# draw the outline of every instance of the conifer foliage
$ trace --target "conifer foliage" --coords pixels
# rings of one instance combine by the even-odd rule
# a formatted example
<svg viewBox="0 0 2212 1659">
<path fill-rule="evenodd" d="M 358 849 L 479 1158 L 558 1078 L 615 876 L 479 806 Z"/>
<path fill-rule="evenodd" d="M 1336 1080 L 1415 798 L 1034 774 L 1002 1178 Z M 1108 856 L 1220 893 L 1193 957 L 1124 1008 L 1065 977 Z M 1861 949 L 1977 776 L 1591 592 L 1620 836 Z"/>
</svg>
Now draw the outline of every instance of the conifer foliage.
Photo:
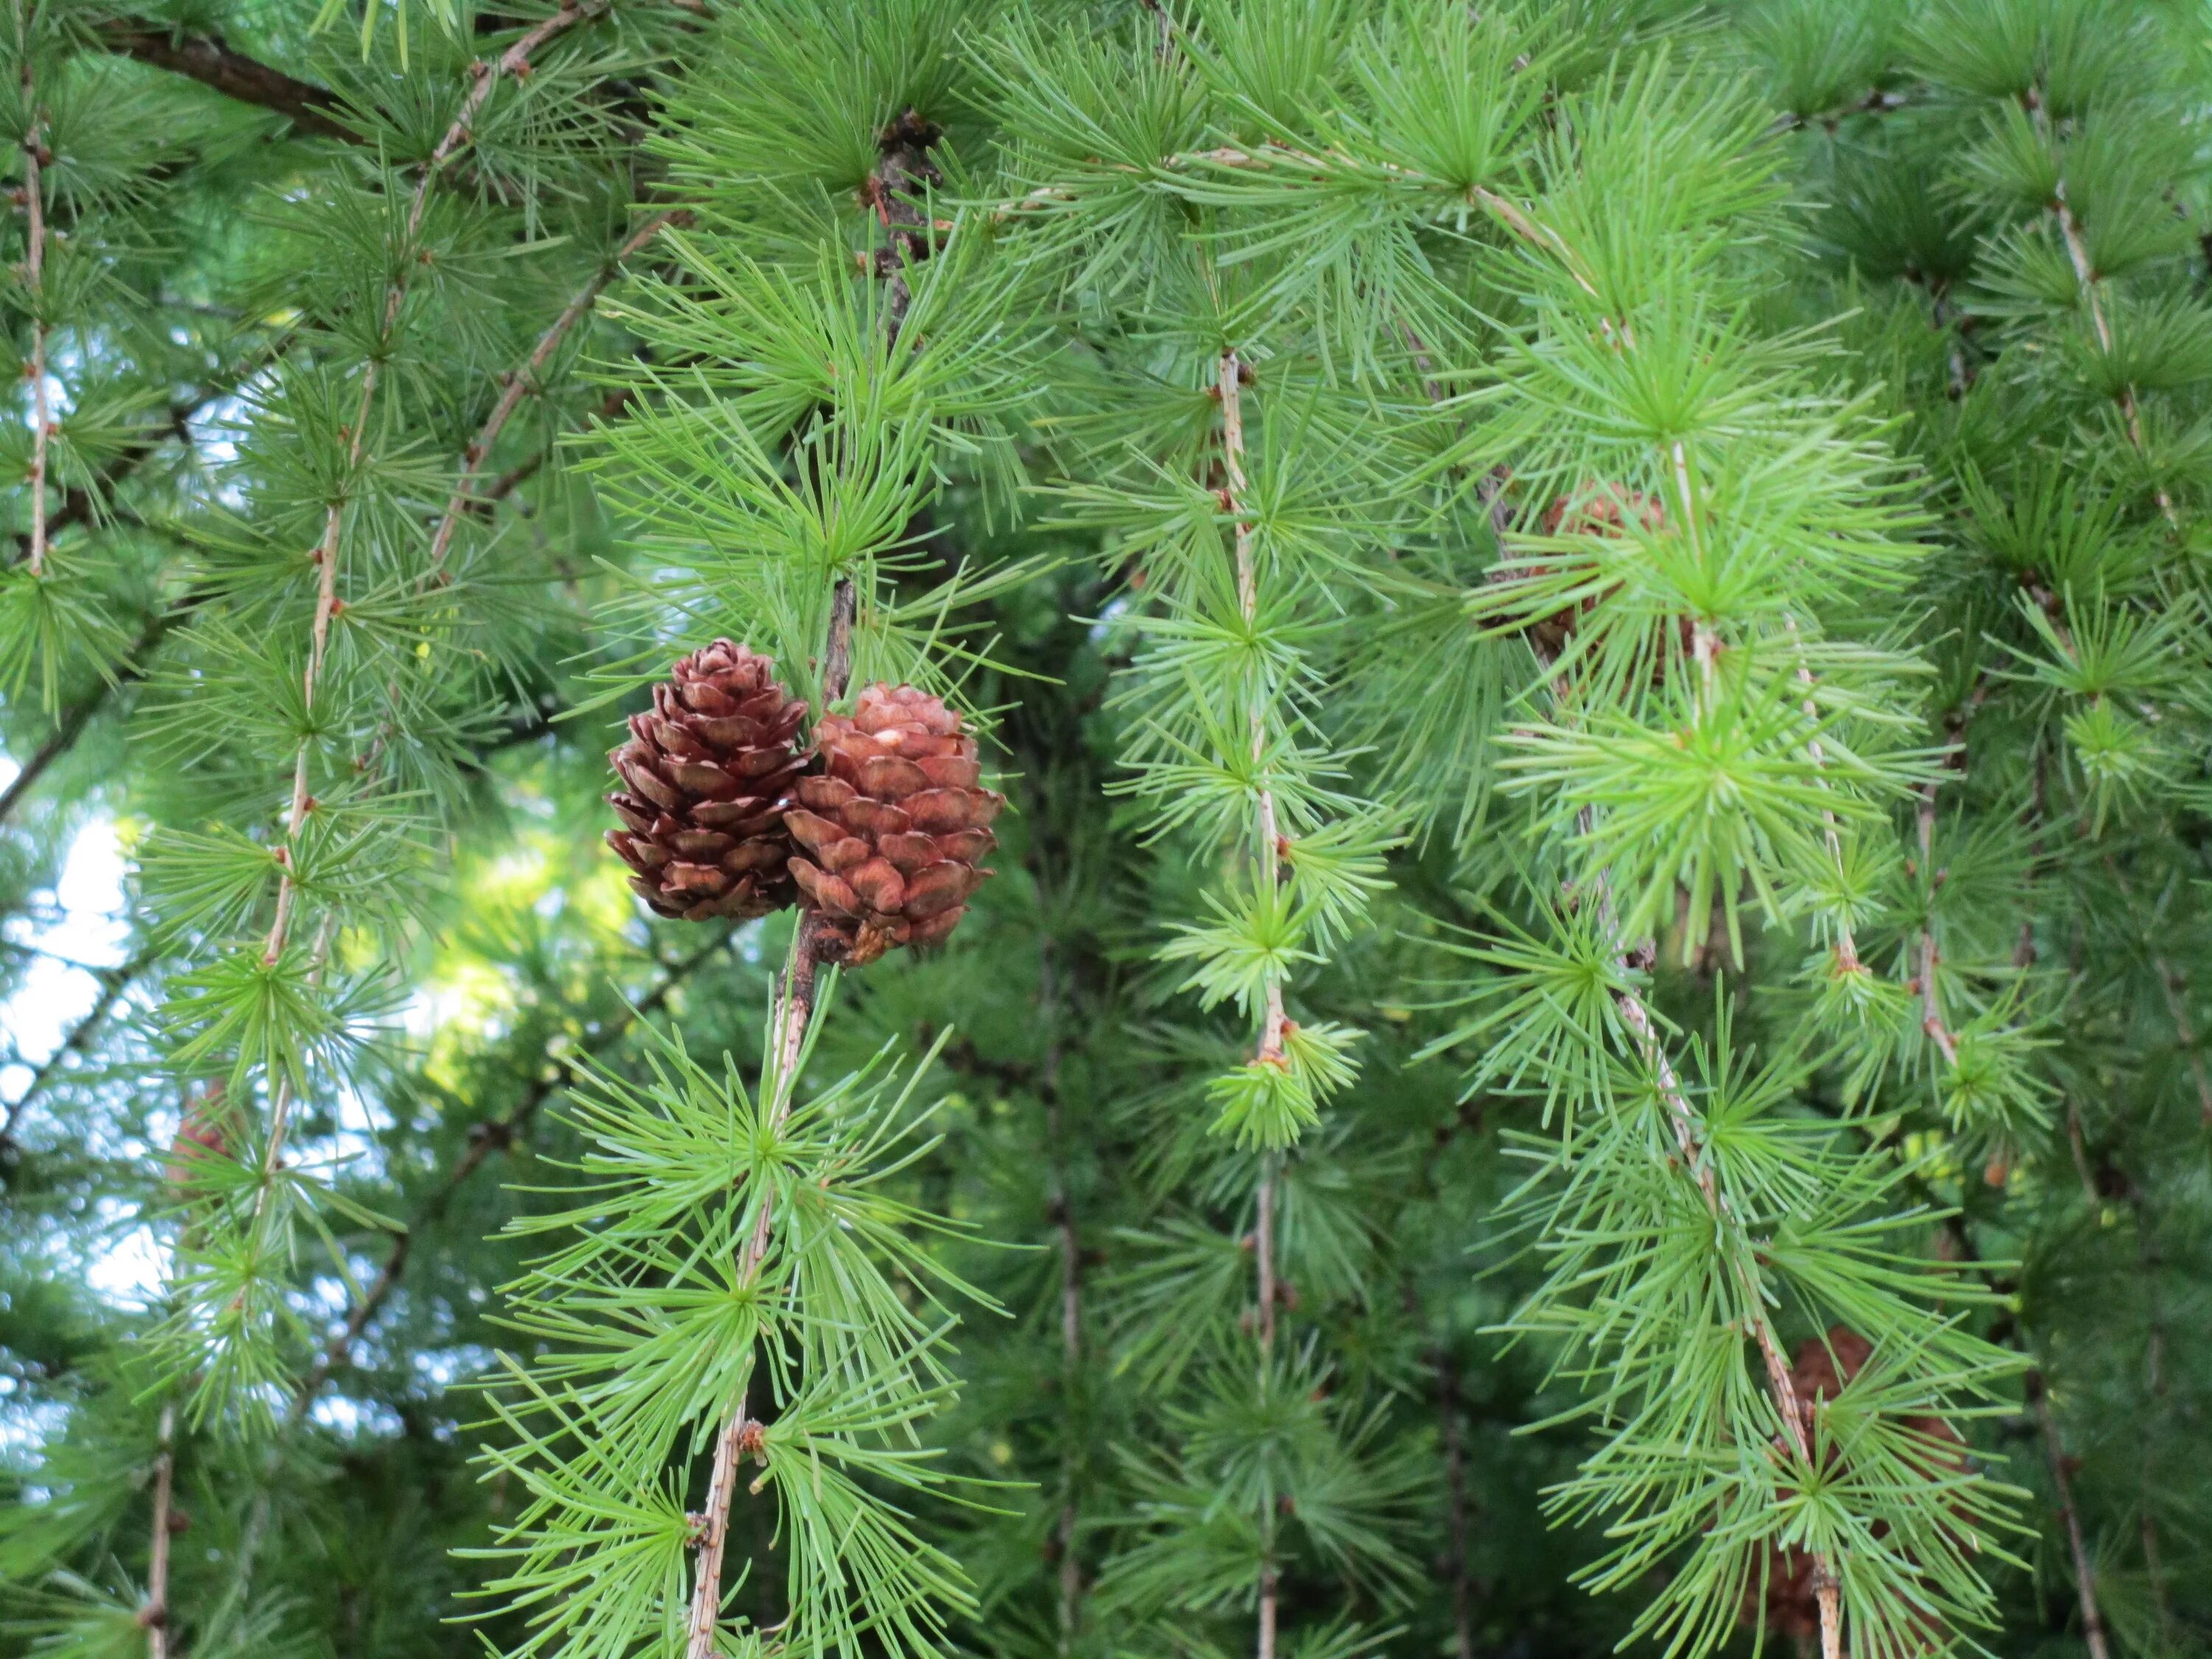
<svg viewBox="0 0 2212 1659">
<path fill-rule="evenodd" d="M 1869 1659 L 1972 1650 L 2182 1659 L 2212 1644 L 2212 1252 L 2205 836 L 2212 354 L 2203 16 L 2151 0 L 817 0 L 215 4 L 15 0 L 4 16 L 11 557 L 0 576 L 0 1006 L 1 1653 L 151 1655 L 1370 1656 L 1793 1649 Z"/>
</svg>

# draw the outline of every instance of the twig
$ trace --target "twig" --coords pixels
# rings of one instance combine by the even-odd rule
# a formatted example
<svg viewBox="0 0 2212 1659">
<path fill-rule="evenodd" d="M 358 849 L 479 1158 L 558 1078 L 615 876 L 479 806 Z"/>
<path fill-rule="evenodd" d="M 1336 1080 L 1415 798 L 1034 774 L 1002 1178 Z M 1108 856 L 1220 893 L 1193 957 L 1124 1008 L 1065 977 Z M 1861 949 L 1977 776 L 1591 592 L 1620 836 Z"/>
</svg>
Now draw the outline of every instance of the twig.
<svg viewBox="0 0 2212 1659">
<path fill-rule="evenodd" d="M 2162 955 L 2154 952 L 2150 961 L 2158 977 L 2181 1048 L 2192 1077 L 2203 1123 L 2212 1128 L 2212 1076 L 2208 1071 L 2188 1010 L 2185 994 L 2186 981 Z"/>
<path fill-rule="evenodd" d="M 192 420 L 208 407 L 234 392 L 237 387 L 283 354 L 296 335 L 296 325 L 283 329 L 266 343 L 214 374 L 187 398 L 172 403 L 160 420 L 120 447 L 93 482 L 65 485 L 46 520 L 46 540 L 50 547 L 65 530 L 94 520 L 107 509 L 103 504 L 172 438 L 189 441 Z M 14 558 L 20 562 L 27 556 L 31 538 L 27 531 L 16 534 Z"/>
<path fill-rule="evenodd" d="M 1255 533 L 1250 513 L 1242 389 L 1250 372 L 1233 347 L 1220 354 L 1216 386 L 1222 412 L 1223 507 L 1231 514 L 1237 595 L 1241 616 L 1248 629 L 1256 625 L 1258 604 Z M 1275 1206 L 1279 1160 L 1273 1151 L 1263 1153 L 1255 1196 L 1255 1249 L 1259 1302 L 1256 1327 L 1263 1376 L 1271 1358 L 1276 1333 L 1278 1292 L 1275 1255 Z M 1273 793 L 1261 773 L 1266 746 L 1265 720 L 1256 702 L 1248 711 L 1248 727 L 1255 788 L 1256 855 L 1260 879 L 1272 889 L 1279 878 L 1283 847 Z M 1260 1571 L 1257 1659 L 1273 1659 L 1277 1638 L 1279 1570 L 1273 1550 L 1273 1515 L 1261 1517 L 1266 1542 Z M 1286 1020 L 1280 981 L 1272 976 L 1267 981 L 1255 1064 L 1283 1066 Z"/>
<path fill-rule="evenodd" d="M 196 599 L 177 605 L 149 619 L 137 641 L 110 678 L 103 678 L 85 696 L 64 712 L 50 736 L 27 760 L 0 796 L 0 824 L 3 824 L 45 772 L 74 745 L 93 718 L 116 691 L 146 677 L 153 652 L 167 633 L 185 618 Z"/>
<path fill-rule="evenodd" d="M 21 57 L 20 70 L 21 98 L 30 125 L 21 143 L 25 158 L 24 209 L 27 221 L 24 277 L 31 313 L 31 353 L 25 372 L 33 389 L 32 452 L 27 477 L 31 523 L 27 562 L 33 577 L 44 575 L 48 536 L 46 490 L 51 415 L 46 358 L 47 333 L 43 277 L 48 241 L 43 197 L 43 166 L 50 158 L 45 148 L 43 110 L 37 102 L 31 29 L 31 0 L 18 0 L 17 13 Z"/>
<path fill-rule="evenodd" d="M 1942 780 L 1941 774 L 1926 780 L 1920 787 L 1916 814 L 1916 830 L 1921 871 L 1929 888 L 1929 904 L 1918 934 L 1917 988 L 1922 1000 L 1922 1028 L 1948 1065 L 1956 1066 L 1958 1039 L 1943 1016 L 1936 968 L 1941 958 L 1934 933 L 1933 896 L 1942 879 L 1932 861 L 1937 796 Z M 1946 721 L 1948 741 L 1944 750 L 1944 772 L 1963 778 L 1966 765 L 1966 728 L 1989 690 L 1990 681 L 1979 678 L 1960 706 Z"/>
<path fill-rule="evenodd" d="M 149 1564 L 147 1595 L 136 1618 L 147 1632 L 149 1659 L 168 1659 L 168 1589 L 171 1548 L 171 1518 L 173 1481 L 175 1408 L 173 1403 L 164 1403 L 159 1420 L 159 1451 L 155 1462 Z"/>
<path fill-rule="evenodd" d="M 1448 1566 L 1454 1618 L 1455 1659 L 1474 1659 L 1472 1614 L 1472 1589 L 1468 1571 L 1468 1509 L 1465 1474 L 1464 1430 L 1457 1364 L 1447 1343 L 1440 1342 L 1431 1357 L 1437 1379 L 1437 1409 L 1443 1432 L 1448 1515 Z"/>
<path fill-rule="evenodd" d="M 740 1458 L 757 1447 L 761 1427 L 750 1414 L 750 1385 L 717 1437 L 704 1507 L 694 1519 L 696 1541 L 693 1586 L 687 1621 L 686 1659 L 716 1659 L 721 1614 L 721 1577 L 729 1520 Z M 803 910 L 794 934 L 770 1023 L 776 1036 L 775 1068 L 767 1109 L 771 1129 L 781 1126 L 791 1109 L 799 1060 L 815 1003 L 823 933 L 817 911 Z M 834 591 L 822 684 L 824 709 L 843 696 L 850 673 L 850 635 L 858 600 L 850 579 L 841 579 Z M 753 1231 L 740 1250 L 737 1273 L 740 1285 L 750 1286 L 758 1275 L 773 1237 L 775 1217 L 768 1193 L 763 1190 Z"/>
<path fill-rule="evenodd" d="M 2050 209 L 2055 218 L 2101 351 L 2110 356 L 2115 340 L 2101 296 L 2102 275 L 2096 270 L 2078 220 L 2073 210 L 2065 179 L 2062 175 L 2054 180 Z M 2135 389 L 2131 384 L 2122 387 L 2118 398 L 2127 437 L 2138 455 L 2148 459 Z M 2052 137 L 2047 106 L 2040 90 L 2032 86 L 2022 97 L 2034 126 L 2047 140 Z M 2171 526 L 2179 529 L 2179 516 L 2169 492 L 2160 484 L 2154 487 L 2154 500 Z"/>
<path fill-rule="evenodd" d="M 628 258 L 670 225 L 686 216 L 680 210 L 659 212 L 647 220 L 591 277 L 541 335 L 521 367 L 506 376 L 502 393 L 479 432 L 464 452 L 464 469 L 452 492 L 432 539 L 428 562 L 433 572 L 441 568 L 464 513 L 478 501 L 499 499 L 514 487 L 502 477 L 495 496 L 475 497 L 471 493 L 479 469 L 525 396 L 541 390 L 538 377 L 571 329 L 590 310 Z"/>
<path fill-rule="evenodd" d="M 1826 845 L 1840 879 L 1846 874 L 1846 866 L 1838 819 L 1826 798 L 1832 787 L 1826 776 L 1825 748 L 1817 736 L 1808 735 L 1805 749 L 1815 769 L 1824 798 L 1821 811 Z M 1796 650 L 1801 652 L 1796 674 L 1806 694 L 1800 707 L 1816 732 L 1819 727 L 1820 714 L 1814 694 L 1817 681 L 1810 667 L 1802 659 L 1795 617 L 1785 612 L 1783 622 Z M 1863 966 L 1848 916 L 1838 918 L 1835 954 L 1838 969 L 1846 973 L 1860 971 Z"/>
<path fill-rule="evenodd" d="M 2086 1640 L 2092 1659 L 2111 1659 L 2106 1628 L 2100 1607 L 2094 1564 L 2087 1548 L 2072 1492 L 2070 1467 L 2041 1371 L 2031 1369 L 2027 1374 L 2025 1387 L 2042 1434 L 2047 1462 L 2073 1561 Z"/>
<path fill-rule="evenodd" d="M 121 964 L 94 971 L 101 989 L 93 1006 L 72 1028 L 53 1051 L 40 1064 L 22 1092 L 7 1106 L 3 1118 L 0 1116 L 0 1148 L 12 1145 L 22 1114 L 52 1083 L 70 1055 L 84 1053 L 95 1033 L 132 982 L 150 966 L 156 955 L 149 947 Z"/>
<path fill-rule="evenodd" d="M 520 1100 L 503 1116 L 474 1125 L 463 1154 L 414 1212 L 382 1269 L 315 1364 L 296 1386 L 289 1415 L 295 1420 L 303 1416 L 324 1382 L 349 1356 L 352 1347 L 404 1273 L 416 1233 L 442 1218 L 459 1190 L 495 1152 L 511 1149 L 549 1099 L 574 1085 L 583 1061 L 609 1051 L 644 1018 L 659 1011 L 679 986 L 729 942 L 725 935 L 672 965 L 652 991 L 607 1025 L 591 1043 L 562 1057 L 550 1075 L 534 1079 Z"/>
</svg>

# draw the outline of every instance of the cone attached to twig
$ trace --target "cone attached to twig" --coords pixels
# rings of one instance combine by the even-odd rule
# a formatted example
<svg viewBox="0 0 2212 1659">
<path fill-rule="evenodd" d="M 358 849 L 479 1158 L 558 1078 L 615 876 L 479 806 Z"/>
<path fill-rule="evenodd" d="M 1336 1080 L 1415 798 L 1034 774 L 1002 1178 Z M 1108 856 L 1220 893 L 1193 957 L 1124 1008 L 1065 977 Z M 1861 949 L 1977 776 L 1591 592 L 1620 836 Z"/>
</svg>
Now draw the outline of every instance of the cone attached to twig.
<svg viewBox="0 0 2212 1659">
<path fill-rule="evenodd" d="M 1005 803 L 1002 796 L 980 786 L 976 743 L 964 733 L 960 716 L 936 697 L 911 686 L 877 684 L 863 690 L 854 714 L 823 716 L 816 734 L 822 769 L 798 780 L 796 805 L 785 819 L 796 848 L 788 866 L 807 907 L 817 912 L 840 958 L 858 966 L 897 946 L 940 943 L 958 922 L 969 897 L 989 874 L 978 862 L 996 843 L 989 826 Z"/>
<path fill-rule="evenodd" d="M 775 679 L 773 661 L 724 638 L 674 664 L 672 679 L 655 686 L 653 711 L 630 717 L 631 739 L 609 756 L 625 787 L 607 798 L 627 828 L 608 832 L 606 841 L 635 872 L 630 884 L 656 912 L 669 918 L 749 920 L 792 903 L 795 896 L 786 863 L 792 848 L 783 823 L 792 785 L 808 758 L 797 744 L 807 709 Z"/>
</svg>

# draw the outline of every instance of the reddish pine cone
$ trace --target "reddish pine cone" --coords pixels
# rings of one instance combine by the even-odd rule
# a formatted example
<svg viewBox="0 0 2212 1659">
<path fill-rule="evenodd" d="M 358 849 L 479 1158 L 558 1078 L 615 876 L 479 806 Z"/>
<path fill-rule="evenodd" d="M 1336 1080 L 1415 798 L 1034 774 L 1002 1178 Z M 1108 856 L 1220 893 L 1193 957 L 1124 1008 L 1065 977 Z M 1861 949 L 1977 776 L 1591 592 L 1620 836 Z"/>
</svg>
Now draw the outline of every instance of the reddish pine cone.
<svg viewBox="0 0 2212 1659">
<path fill-rule="evenodd" d="M 785 817 L 796 847 L 788 866 L 808 907 L 820 914 L 839 948 L 826 953 L 862 965 L 896 945 L 930 945 L 945 939 L 964 912 L 965 901 L 990 873 L 977 864 L 996 842 L 988 825 L 1004 805 L 1003 796 L 980 786 L 976 742 L 963 734 L 960 717 L 937 698 L 908 684 L 892 688 L 878 683 L 863 690 L 854 715 L 824 715 L 815 734 L 823 769 L 798 780 L 798 805 Z"/>
<path fill-rule="evenodd" d="M 607 798 L 629 829 L 607 832 L 606 841 L 633 870 L 631 885 L 659 915 L 692 920 L 754 918 L 791 903 L 794 896 L 786 864 L 791 847 L 782 824 L 791 783 L 806 761 L 793 742 L 807 711 L 774 677 L 774 662 L 724 638 L 675 664 L 672 679 L 654 687 L 653 710 L 630 717 L 631 740 L 609 756 L 627 791 Z"/>
</svg>

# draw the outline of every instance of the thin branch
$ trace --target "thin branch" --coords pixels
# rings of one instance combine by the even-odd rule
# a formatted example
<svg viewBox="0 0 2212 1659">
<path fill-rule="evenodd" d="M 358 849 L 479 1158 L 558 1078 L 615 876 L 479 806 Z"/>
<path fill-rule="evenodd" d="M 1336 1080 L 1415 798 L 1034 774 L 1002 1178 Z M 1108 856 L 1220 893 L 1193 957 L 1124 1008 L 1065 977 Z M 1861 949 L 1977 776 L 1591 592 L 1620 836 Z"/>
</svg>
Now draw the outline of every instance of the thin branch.
<svg viewBox="0 0 2212 1659">
<path fill-rule="evenodd" d="M 2110 1659 L 2110 1650 L 2100 1602 L 2095 1565 L 2086 1542 L 2072 1491 L 2071 1462 L 2065 1453 L 2060 1429 L 2052 1412 L 2042 1372 L 2032 1369 L 2027 1375 L 2025 1387 L 2042 1435 L 2046 1458 L 2072 1558 L 2085 1636 L 2091 1659 Z"/>
<path fill-rule="evenodd" d="M 29 123 L 21 143 L 25 156 L 24 210 L 27 222 L 24 278 L 31 314 L 31 356 L 24 371 L 33 387 L 32 451 L 27 481 L 31 517 L 27 563 L 33 577 L 43 576 L 48 543 L 46 491 L 51 416 L 46 357 L 48 327 L 46 313 L 43 276 L 48 242 L 44 199 L 43 167 L 52 158 L 45 148 L 44 112 L 37 101 L 32 47 L 29 0 L 18 0 L 18 26 L 21 48 L 20 72 L 21 99 Z"/>
<path fill-rule="evenodd" d="M 1464 1425 L 1457 1362 L 1447 1343 L 1440 1342 L 1431 1357 L 1437 1380 L 1437 1406 L 1443 1433 L 1448 1515 L 1447 1569 L 1453 1607 L 1455 1659 L 1474 1659 L 1472 1614 L 1472 1588 L 1468 1565 L 1469 1521 L 1465 1468 Z"/>
<path fill-rule="evenodd" d="M 1956 1066 L 1957 1039 L 1942 1011 L 1937 967 L 1942 958 L 1934 933 L 1933 896 L 1943 879 L 1932 861 L 1938 793 L 1943 776 L 1965 777 L 1968 752 L 1964 736 L 1967 726 L 1990 691 L 1990 681 L 1978 678 L 1963 702 L 1946 720 L 1948 742 L 1942 752 L 1943 771 L 1927 779 L 1920 787 L 1916 811 L 1916 833 L 1921 872 L 1928 885 L 1929 904 L 1917 936 L 1917 968 L 1914 984 L 1922 1001 L 1922 1029 L 1936 1046 L 1947 1065 Z"/>
<path fill-rule="evenodd" d="M 749 1388 L 718 1435 L 703 1510 L 692 1518 L 695 1540 L 694 1584 L 687 1617 L 686 1659 L 716 1659 L 721 1617 L 721 1579 L 729 1520 L 741 1458 L 757 1449 L 762 1425 L 750 1416 Z M 792 1105 L 799 1060 L 814 1008 L 823 929 L 817 912 L 811 908 L 801 913 L 770 1019 L 776 1036 L 775 1069 L 767 1109 L 771 1131 L 783 1124 Z M 843 696 L 850 674 L 850 637 L 858 599 L 850 579 L 840 579 L 834 592 L 823 663 L 823 702 L 825 709 Z M 752 1232 L 740 1250 L 737 1273 L 740 1285 L 750 1286 L 757 1277 L 773 1238 L 775 1212 L 764 1193 Z"/>
<path fill-rule="evenodd" d="M 1823 797 L 1821 811 L 1825 843 L 1840 880 L 1845 876 L 1847 867 L 1838 818 L 1827 799 L 1832 787 L 1826 775 L 1825 747 L 1817 736 L 1808 736 L 1805 750 L 1814 765 Z M 1839 970 L 1848 973 L 1862 971 L 1863 963 L 1848 916 L 1839 917 L 1834 953 Z M 1815 696 L 1817 678 L 1801 657 L 1795 673 L 1805 693 L 1800 708 L 1816 732 L 1820 715 Z M 1785 612 L 1783 621 L 1795 648 L 1798 647 L 1798 631 L 1795 618 Z"/>
<path fill-rule="evenodd" d="M 139 638 L 110 678 L 103 678 L 87 696 L 64 711 L 49 737 L 24 763 L 0 796 L 0 824 L 3 824 L 45 772 L 77 741 L 82 732 L 115 692 L 146 677 L 154 652 L 166 635 L 186 617 L 196 600 L 187 600 L 149 618 Z"/>
<path fill-rule="evenodd" d="M 528 73 L 531 56 L 539 46 L 597 12 L 599 5 L 569 3 L 521 35 L 493 64 L 479 61 L 471 66 L 472 85 L 417 179 L 405 225 L 404 244 L 411 248 L 419 235 L 433 185 L 448 161 L 471 141 L 474 120 L 500 80 Z M 327 507 L 323 534 L 313 555 L 319 574 L 309 654 L 301 676 L 302 708 L 311 717 L 326 656 L 330 627 L 337 607 L 337 572 L 346 501 L 342 495 Z M 278 852 L 281 874 L 276 909 L 264 951 L 264 963 L 274 965 L 288 947 L 297 892 L 293 854 L 308 814 L 315 805 L 308 789 L 313 732 L 302 736 L 295 750 L 292 790 L 287 823 L 287 845 Z M 369 419 L 382 359 L 372 356 L 363 368 L 348 452 L 349 475 L 357 475 L 365 454 Z M 403 260 L 387 288 L 380 337 L 388 343 L 398 321 L 416 260 Z M 284 1139 L 292 1094 L 289 1078 L 279 1080 L 272 1106 L 268 1155 L 272 1170 Z M 316 954 L 327 941 L 327 916 Z"/>
<path fill-rule="evenodd" d="M 365 142 L 362 135 L 333 117 L 346 109 L 345 99 L 330 89 L 295 77 L 229 46 L 219 34 L 190 33 L 147 17 L 125 15 L 100 22 L 94 30 L 95 42 L 105 51 L 191 78 L 231 99 L 284 115 L 301 133 L 357 144 Z"/>
<path fill-rule="evenodd" d="M 94 1036 L 130 987 L 154 962 L 156 953 L 149 947 L 122 964 L 93 970 L 101 989 L 94 1005 L 35 1071 L 23 1091 L 6 1108 L 4 1117 L 0 1117 L 0 1148 L 12 1146 L 22 1114 L 49 1086 L 70 1056 L 84 1053 Z"/>
<path fill-rule="evenodd" d="M 434 572 L 441 569 L 464 513 L 481 501 L 498 499 L 514 487 L 501 478 L 497 495 L 484 498 L 471 495 L 479 469 L 525 396 L 542 390 L 538 377 L 565 337 L 619 273 L 624 262 L 667 227 L 688 216 L 679 210 L 655 213 L 629 237 L 578 292 L 540 337 L 521 367 L 506 376 L 501 394 L 484 423 L 464 453 L 464 466 L 433 537 L 428 562 Z"/>
<path fill-rule="evenodd" d="M 136 1618 L 147 1632 L 149 1659 L 167 1659 L 170 1651 L 168 1585 L 172 1534 L 172 1501 L 173 1486 L 175 1408 L 173 1403 L 164 1403 L 159 1420 L 159 1451 L 155 1462 L 150 1549 L 147 1596 Z"/>
<path fill-rule="evenodd" d="M 1588 880 L 1604 937 L 1612 941 L 1622 981 L 1613 995 L 1614 1006 L 1649 1072 L 1665 1112 L 1680 1168 L 1690 1173 L 1723 1242 L 1738 1229 L 1733 1206 L 1720 1188 L 1706 1142 L 1705 1126 L 1672 1064 L 1655 1021 L 1630 976 L 1652 965 L 1653 952 L 1648 942 L 1632 945 L 1623 940 L 1610 881 L 1601 869 Z M 1815 1467 L 1808 1424 L 1781 1342 L 1766 1310 L 1766 1298 L 1758 1267 L 1744 1250 L 1727 1250 L 1724 1260 L 1741 1293 L 1745 1323 L 1759 1352 L 1772 1400 L 1790 1449 L 1806 1470 Z M 1841 1583 L 1826 1553 L 1814 1552 L 1814 1584 L 1820 1622 L 1822 1659 L 1843 1659 Z M 1700 649 L 1693 635 L 1693 658 L 1705 672 L 1717 647 L 1709 639 Z M 1585 805 L 1577 815 L 1577 834 L 1587 841 L 1594 827 L 1595 809 Z M 1555 682 L 1553 693 L 1564 719 L 1567 692 Z M 1531 641 L 1540 665 L 1549 672 L 1552 656 Z M 1699 695 L 1711 695 L 1709 678 Z"/>
<path fill-rule="evenodd" d="M 1248 629 L 1258 623 L 1257 539 L 1250 511 L 1242 391 L 1251 373 L 1233 348 L 1220 354 L 1215 389 L 1222 410 L 1223 507 L 1231 515 L 1236 586 L 1240 614 Z M 1271 1358 L 1276 1334 L 1279 1289 L 1276 1273 L 1275 1217 L 1279 1156 L 1271 1151 L 1263 1153 L 1256 1190 L 1254 1239 L 1259 1303 L 1256 1330 L 1263 1376 Z M 1279 880 L 1284 847 L 1273 793 L 1261 773 L 1267 738 L 1264 715 L 1256 700 L 1247 712 L 1249 738 L 1255 784 L 1255 856 L 1261 879 L 1272 889 Z M 1261 1516 L 1264 1543 L 1258 1593 L 1257 1659 L 1273 1659 L 1278 1635 L 1279 1570 L 1273 1547 L 1273 1516 Z M 1286 1021 L 1280 979 L 1267 978 L 1255 1064 L 1283 1066 Z"/>
<path fill-rule="evenodd" d="M 2073 210 L 2065 179 L 2061 175 L 2054 180 L 2050 209 L 2057 222 L 2100 350 L 2110 357 L 2115 340 L 2102 299 L 2103 276 L 2094 268 L 2080 222 Z M 2130 384 L 2121 388 L 2118 399 L 2127 438 L 2138 455 L 2148 460 L 2135 387 Z M 2045 101 L 2039 89 L 2031 87 L 2022 99 L 2038 131 L 2051 144 L 2055 164 L 2057 149 Z M 2169 492 L 2161 485 L 2154 487 L 2154 500 L 2170 526 L 2179 529 L 2179 516 Z"/>
<path fill-rule="evenodd" d="M 50 546 L 64 530 L 100 519 L 113 493 L 172 439 L 189 440 L 191 421 L 213 404 L 232 394 L 237 387 L 283 354 L 296 334 L 296 327 L 288 327 L 234 364 L 219 370 L 189 397 L 172 403 L 160 422 L 147 428 L 121 447 L 93 483 L 66 485 L 47 520 L 47 540 Z M 31 538 L 27 531 L 16 533 L 15 560 L 27 558 Z"/>
<path fill-rule="evenodd" d="M 642 1021 L 659 1011 L 679 986 L 729 942 L 725 935 L 669 967 L 654 988 L 610 1024 L 589 1043 L 563 1056 L 549 1075 L 534 1078 L 519 1101 L 504 1115 L 473 1125 L 462 1155 L 418 1206 L 397 1238 L 385 1265 L 313 1366 L 296 1386 L 288 1415 L 294 1423 L 303 1418 L 326 1381 L 349 1358 L 355 1345 L 407 1270 L 415 1237 L 443 1217 L 458 1193 L 493 1155 L 513 1148 L 548 1100 L 574 1085 L 583 1063 L 611 1050 Z"/>
</svg>

